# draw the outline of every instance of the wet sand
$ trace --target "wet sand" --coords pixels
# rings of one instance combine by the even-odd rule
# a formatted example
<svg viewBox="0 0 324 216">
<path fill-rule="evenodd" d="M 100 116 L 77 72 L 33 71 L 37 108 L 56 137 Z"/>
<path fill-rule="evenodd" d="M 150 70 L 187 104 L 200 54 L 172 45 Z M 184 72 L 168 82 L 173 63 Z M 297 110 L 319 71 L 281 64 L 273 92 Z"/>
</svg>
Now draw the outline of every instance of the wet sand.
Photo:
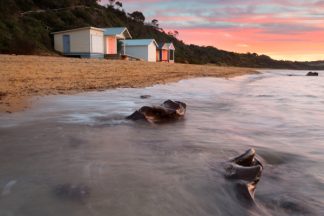
<svg viewBox="0 0 324 216">
<path fill-rule="evenodd" d="M 60 57 L 34 56 L 22 56 L 0 55 L 0 112 L 6 112 L 10 113 L 27 108 L 31 103 L 28 97 L 35 96 L 40 96 L 56 94 L 71 94 L 86 91 L 102 90 L 114 88 L 128 88 L 145 87 L 157 84 L 161 84 L 178 81 L 184 79 L 196 77 L 223 77 L 227 78 L 251 73 L 255 73 L 254 69 L 230 67 L 222 67 L 207 65 L 174 64 L 162 63 L 152 63 L 136 61 L 123 61 L 109 60 L 87 59 L 80 59 Z"/>
</svg>

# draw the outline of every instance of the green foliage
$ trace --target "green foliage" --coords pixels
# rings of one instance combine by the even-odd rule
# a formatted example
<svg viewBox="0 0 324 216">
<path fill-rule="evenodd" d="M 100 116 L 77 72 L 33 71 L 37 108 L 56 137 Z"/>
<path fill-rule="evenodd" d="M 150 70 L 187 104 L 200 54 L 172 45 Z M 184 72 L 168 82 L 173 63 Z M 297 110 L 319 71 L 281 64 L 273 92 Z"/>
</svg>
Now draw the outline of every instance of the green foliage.
<svg viewBox="0 0 324 216">
<path fill-rule="evenodd" d="M 134 11 L 134 12 L 129 14 L 130 17 L 137 22 L 142 23 L 144 23 L 145 19 L 145 17 L 142 12 L 138 11 Z"/>
<path fill-rule="evenodd" d="M 50 33 L 56 31 L 88 26 L 103 27 L 111 27 L 126 26 L 134 38 L 153 38 L 158 42 L 173 42 L 176 48 L 175 57 L 176 62 L 196 64 L 212 64 L 226 66 L 236 66 L 270 68 L 312 69 L 324 69 L 324 62 L 304 62 L 276 61 L 267 56 L 254 53 L 239 54 L 225 51 L 209 46 L 205 47 L 193 45 L 188 45 L 177 39 L 178 33 L 177 31 L 166 33 L 158 27 L 158 20 L 153 20 L 151 25 L 144 25 L 145 17 L 142 12 L 136 11 L 130 14 L 126 14 L 122 7 L 122 2 L 110 1 L 113 3 L 106 8 L 97 4 L 97 0 L 0 0 L 0 53 L 33 54 L 48 52 L 53 52 L 53 37 Z"/>
<path fill-rule="evenodd" d="M 119 8 L 122 8 L 123 6 L 122 2 L 118 1 L 114 4 Z"/>
</svg>

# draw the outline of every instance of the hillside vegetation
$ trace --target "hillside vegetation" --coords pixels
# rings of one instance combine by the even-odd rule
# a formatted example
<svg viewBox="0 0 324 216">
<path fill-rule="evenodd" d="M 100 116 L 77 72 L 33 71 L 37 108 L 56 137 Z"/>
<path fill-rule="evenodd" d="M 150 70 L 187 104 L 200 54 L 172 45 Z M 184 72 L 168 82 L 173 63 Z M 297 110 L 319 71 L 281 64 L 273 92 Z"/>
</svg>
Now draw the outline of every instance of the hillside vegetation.
<svg viewBox="0 0 324 216">
<path fill-rule="evenodd" d="M 193 45 L 188 45 L 177 39 L 175 35 L 169 34 L 158 27 L 157 20 L 150 25 L 144 22 L 146 17 L 140 12 L 127 13 L 123 10 L 121 2 L 116 3 L 111 1 L 113 4 L 109 6 L 102 6 L 95 0 L 0 0 L 0 53 L 13 54 L 53 54 L 53 40 L 51 32 L 87 26 L 104 27 L 113 27 L 126 26 L 134 38 L 153 38 L 160 42 L 173 42 L 176 48 L 176 62 L 196 64 L 209 64 L 247 67 L 266 68 L 308 69 L 312 70 L 324 68 L 323 62 L 304 62 L 276 61 L 267 56 L 253 53 L 241 54 L 220 50 L 212 46 L 205 47 Z"/>
</svg>

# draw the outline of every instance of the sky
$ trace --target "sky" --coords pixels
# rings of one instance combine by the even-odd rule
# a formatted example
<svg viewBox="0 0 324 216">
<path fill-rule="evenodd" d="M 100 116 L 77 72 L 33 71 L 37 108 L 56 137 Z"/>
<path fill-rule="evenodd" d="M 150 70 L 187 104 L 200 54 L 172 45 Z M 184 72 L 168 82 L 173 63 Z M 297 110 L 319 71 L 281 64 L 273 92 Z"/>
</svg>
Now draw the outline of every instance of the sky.
<svg viewBox="0 0 324 216">
<path fill-rule="evenodd" d="M 324 0 L 120 0 L 123 4 L 124 9 L 128 12 L 132 12 L 137 10 L 143 12 L 148 22 L 154 19 L 159 20 L 160 25 L 165 31 L 174 30 L 179 31 L 179 38 L 188 44 L 193 44 L 207 46 L 213 46 L 224 50 L 244 53 L 249 52 L 268 55 L 275 59 L 306 61 L 319 60 L 324 60 Z M 104 5 L 107 0 L 102 0 Z"/>
</svg>

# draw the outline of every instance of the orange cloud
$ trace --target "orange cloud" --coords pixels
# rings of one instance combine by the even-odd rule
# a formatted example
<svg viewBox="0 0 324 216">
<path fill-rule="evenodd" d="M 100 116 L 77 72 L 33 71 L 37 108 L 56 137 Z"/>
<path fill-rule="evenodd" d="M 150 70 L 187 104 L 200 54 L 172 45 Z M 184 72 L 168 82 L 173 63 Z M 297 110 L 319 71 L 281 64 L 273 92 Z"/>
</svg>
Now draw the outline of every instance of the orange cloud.
<svg viewBox="0 0 324 216">
<path fill-rule="evenodd" d="M 214 46 L 220 49 L 243 53 L 250 52 L 255 52 L 259 54 L 266 54 L 276 59 L 289 60 L 324 60 L 324 32 L 318 31 L 295 34 L 288 35 L 284 34 L 268 34 L 259 29 L 198 29 L 184 29 L 180 30 L 180 39 L 188 43 L 206 46 Z"/>
</svg>

